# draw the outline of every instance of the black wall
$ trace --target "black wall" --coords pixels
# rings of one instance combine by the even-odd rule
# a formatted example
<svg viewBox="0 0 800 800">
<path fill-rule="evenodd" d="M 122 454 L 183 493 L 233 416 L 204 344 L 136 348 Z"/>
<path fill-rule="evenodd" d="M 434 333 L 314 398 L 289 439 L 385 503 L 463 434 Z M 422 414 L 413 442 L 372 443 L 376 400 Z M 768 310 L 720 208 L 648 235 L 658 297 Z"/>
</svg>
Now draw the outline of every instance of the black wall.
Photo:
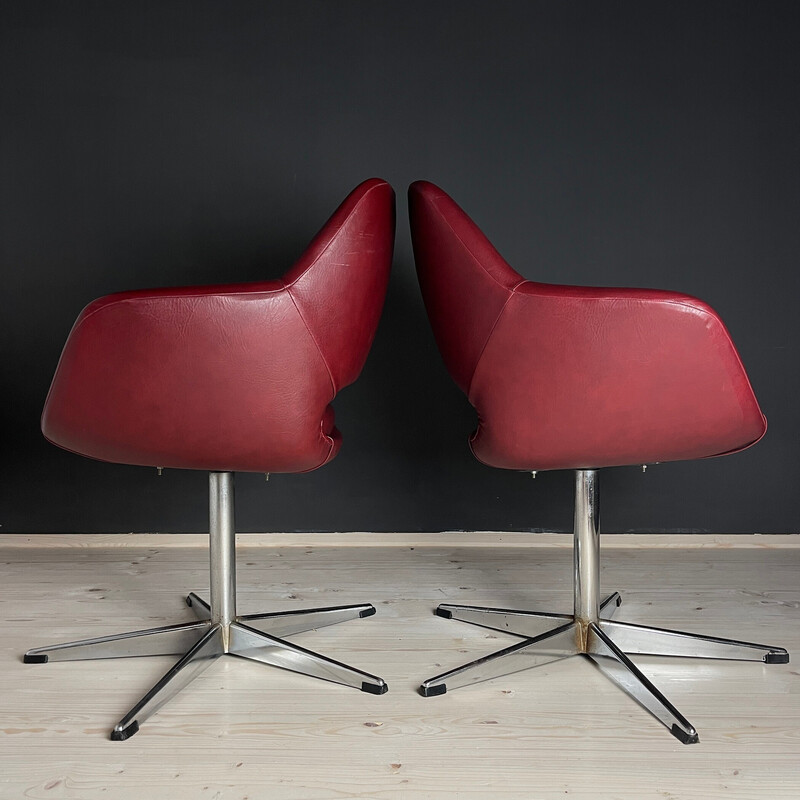
<svg viewBox="0 0 800 800">
<path fill-rule="evenodd" d="M 320 2 L 5 2 L 0 13 L 0 258 L 2 262 L 2 532 L 205 530 L 206 476 L 96 463 L 59 450 L 42 440 L 37 421 L 64 339 L 83 304 L 100 295 L 129 288 L 263 279 L 280 275 L 349 190 L 367 176 L 385 177 L 398 191 L 398 230 L 394 268 L 385 314 L 362 378 L 335 401 L 345 445 L 334 463 L 308 476 L 237 476 L 240 530 L 325 530 L 570 529 L 572 477 L 564 472 L 530 476 L 485 468 L 472 459 L 465 444 L 475 416 L 440 364 L 415 281 L 404 190 L 414 178 L 431 179 L 450 192 L 525 277 L 548 282 L 671 288 L 700 296 L 715 306 L 731 329 L 771 427 L 763 443 L 735 457 L 603 473 L 603 528 L 608 531 L 798 532 L 798 276 L 800 189 L 800 6 L 793 2 L 518 2 L 327 0 Z"/>
</svg>

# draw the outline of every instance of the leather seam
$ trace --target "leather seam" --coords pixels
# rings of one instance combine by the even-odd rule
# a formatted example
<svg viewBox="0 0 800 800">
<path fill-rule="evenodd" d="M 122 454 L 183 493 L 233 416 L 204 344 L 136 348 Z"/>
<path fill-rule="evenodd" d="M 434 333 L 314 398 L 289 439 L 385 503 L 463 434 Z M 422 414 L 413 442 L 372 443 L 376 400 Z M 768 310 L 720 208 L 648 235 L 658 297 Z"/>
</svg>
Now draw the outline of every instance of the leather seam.
<svg viewBox="0 0 800 800">
<path fill-rule="evenodd" d="M 442 212 L 436 204 L 434 204 L 435 209 L 444 223 L 451 231 L 454 237 L 459 241 L 475 263 L 491 280 L 503 288 L 509 291 L 508 287 L 502 283 L 484 267 L 482 262 L 474 253 L 459 234 L 454 229 L 447 218 Z M 510 291 L 512 291 L 521 283 L 526 281 L 520 275 L 505 260 L 498 252 L 499 256 L 510 272 L 514 273 L 520 280 Z M 496 252 L 496 248 L 489 243 Z"/>
<path fill-rule="evenodd" d="M 254 297 L 278 294 L 286 287 L 281 280 L 282 288 L 264 291 L 245 292 L 241 291 L 221 292 L 206 292 L 171 294 L 161 294 L 150 296 L 120 298 L 91 311 L 90 313 L 80 316 L 77 322 L 81 324 L 94 316 L 118 305 L 157 300 L 167 300 L 189 298 L 242 297 Z M 102 297 L 97 299 L 101 301 Z M 152 291 L 160 291 L 156 289 Z"/>
<path fill-rule="evenodd" d="M 328 444 L 328 452 L 323 460 L 315 466 L 301 472 L 301 474 L 310 472 L 320 468 L 330 462 L 332 458 L 335 442 L 333 437 L 321 431 L 322 436 L 324 437 Z"/>
<path fill-rule="evenodd" d="M 318 341 L 307 322 L 302 312 L 291 291 L 291 285 L 283 283 L 282 278 L 281 281 L 287 294 L 298 313 L 309 336 L 314 343 L 316 348 L 325 367 L 331 384 L 332 392 L 331 400 L 337 393 L 337 387 L 329 364 L 320 346 Z"/>
<path fill-rule="evenodd" d="M 487 335 L 473 369 L 467 391 L 467 398 L 471 400 L 471 395 L 472 385 L 479 366 L 496 328 L 508 304 L 514 295 L 516 287 L 527 281 L 522 279 L 510 290 L 507 298 L 497 315 Z"/>
</svg>

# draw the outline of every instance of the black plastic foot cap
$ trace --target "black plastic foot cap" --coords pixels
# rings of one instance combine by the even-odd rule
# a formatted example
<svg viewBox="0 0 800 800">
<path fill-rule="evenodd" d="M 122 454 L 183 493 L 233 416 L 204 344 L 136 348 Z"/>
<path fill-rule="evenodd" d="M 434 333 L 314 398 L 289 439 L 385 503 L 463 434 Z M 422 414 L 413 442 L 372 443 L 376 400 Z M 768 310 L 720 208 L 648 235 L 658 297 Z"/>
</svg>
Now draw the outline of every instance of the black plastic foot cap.
<svg viewBox="0 0 800 800">
<path fill-rule="evenodd" d="M 368 617 L 376 614 L 376 609 L 372 605 L 368 608 L 364 609 L 359 613 L 359 617 L 362 618 Z"/>
<path fill-rule="evenodd" d="M 372 694 L 379 695 L 385 694 L 388 690 L 388 684 L 385 683 L 377 684 L 365 682 L 362 682 L 361 691 Z"/>
<path fill-rule="evenodd" d="M 48 663 L 48 656 L 45 654 L 25 654 L 23 658 L 24 663 L 28 664 L 39 663 Z"/>
<path fill-rule="evenodd" d="M 453 615 L 451 611 L 447 609 L 441 607 L 437 607 L 435 611 L 436 615 L 447 619 L 451 619 Z"/>
<path fill-rule="evenodd" d="M 789 656 L 788 652 L 769 652 L 764 658 L 764 662 L 768 664 L 784 664 L 789 663 Z"/>
<path fill-rule="evenodd" d="M 677 724 L 673 724 L 671 731 L 672 735 L 684 744 L 692 744 L 700 742 L 698 734 L 694 731 L 690 733 L 680 728 Z"/>
<path fill-rule="evenodd" d="M 193 603 L 192 602 L 191 596 L 186 596 L 185 601 L 187 606 L 192 607 Z"/>
<path fill-rule="evenodd" d="M 439 684 L 428 687 L 422 684 L 419 689 L 419 693 L 424 697 L 431 697 L 441 695 L 447 693 L 446 684 Z"/>
<path fill-rule="evenodd" d="M 139 727 L 138 722 L 135 720 L 122 730 L 115 729 L 111 731 L 110 738 L 113 741 L 123 741 L 128 739 L 139 731 Z"/>
</svg>

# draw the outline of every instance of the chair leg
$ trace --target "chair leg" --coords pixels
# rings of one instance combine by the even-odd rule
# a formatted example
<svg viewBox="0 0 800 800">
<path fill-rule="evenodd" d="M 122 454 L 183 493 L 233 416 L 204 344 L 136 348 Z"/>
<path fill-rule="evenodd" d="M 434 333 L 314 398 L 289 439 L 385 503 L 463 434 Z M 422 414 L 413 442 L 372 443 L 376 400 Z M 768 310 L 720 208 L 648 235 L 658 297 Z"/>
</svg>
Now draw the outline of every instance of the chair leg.
<svg viewBox="0 0 800 800">
<path fill-rule="evenodd" d="M 435 613 L 441 617 L 468 623 L 495 630 L 528 638 L 533 638 L 573 620 L 572 615 L 568 615 L 497 608 L 451 604 L 440 604 Z"/>
<path fill-rule="evenodd" d="M 208 622 L 194 622 L 160 627 L 81 640 L 31 649 L 24 654 L 24 663 L 46 663 L 50 661 L 63 661 L 180 654 L 185 652 L 201 638 L 209 629 Z"/>
<path fill-rule="evenodd" d="M 187 606 L 191 608 L 199 620 L 203 620 L 207 621 L 211 619 L 212 613 L 211 607 L 209 603 L 201 597 L 192 591 L 185 599 Z"/>
<path fill-rule="evenodd" d="M 208 629 L 205 635 L 174 665 L 164 675 L 112 730 L 110 738 L 115 741 L 123 741 L 136 733 L 142 723 L 185 687 L 218 658 L 223 655 L 222 626 L 214 625 Z"/>
<path fill-rule="evenodd" d="M 528 639 L 422 682 L 420 693 L 426 697 L 443 694 L 449 689 L 454 689 L 514 673 L 572 656 L 579 652 L 576 642 L 574 622 L 570 622 L 534 638 Z"/>
<path fill-rule="evenodd" d="M 280 612 L 272 612 L 238 615 L 235 619 L 261 631 L 274 636 L 286 636 L 317 629 L 342 622 L 374 615 L 376 611 L 372 604 L 355 604 L 349 605 Z M 211 605 L 193 591 L 186 598 L 186 602 L 201 620 L 209 620 L 211 616 Z"/>
<path fill-rule="evenodd" d="M 453 604 L 440 604 L 434 613 L 446 619 L 453 619 L 510 634 L 531 638 L 537 637 L 557 626 L 573 621 L 574 616 L 570 614 L 561 614 Z M 614 592 L 600 603 L 600 612 L 611 618 L 622 601 L 619 592 Z"/>
<path fill-rule="evenodd" d="M 380 678 L 268 634 L 263 633 L 239 622 L 233 622 L 230 626 L 230 639 L 229 652 L 234 655 L 310 676 L 356 688 L 372 694 L 382 694 L 388 691 L 388 685 Z"/>
<path fill-rule="evenodd" d="M 675 737 L 685 744 L 697 743 L 699 739 L 695 729 L 607 635 L 594 623 L 588 624 L 586 653 L 608 677 L 666 726 Z"/>
<path fill-rule="evenodd" d="M 788 652 L 783 648 L 765 645 L 633 624 L 601 620 L 600 627 L 618 646 L 624 653 L 700 658 L 760 661 L 768 664 L 788 663 L 789 659 Z"/>
<path fill-rule="evenodd" d="M 622 599 L 619 592 L 615 591 L 602 600 L 599 605 L 599 613 L 606 619 L 610 619 L 622 603 Z"/>
<path fill-rule="evenodd" d="M 239 616 L 237 620 L 261 632 L 277 637 L 281 637 L 313 630 L 351 620 L 375 615 L 376 609 L 370 604 L 358 604 L 341 606 L 292 611 L 243 615 Z"/>
</svg>

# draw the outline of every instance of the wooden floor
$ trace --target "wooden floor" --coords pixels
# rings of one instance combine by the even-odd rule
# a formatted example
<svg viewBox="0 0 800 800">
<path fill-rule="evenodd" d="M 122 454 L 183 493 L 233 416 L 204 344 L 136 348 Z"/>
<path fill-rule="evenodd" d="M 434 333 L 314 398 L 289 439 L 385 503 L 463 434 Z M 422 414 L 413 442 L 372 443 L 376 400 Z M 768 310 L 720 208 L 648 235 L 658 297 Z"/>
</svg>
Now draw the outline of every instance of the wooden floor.
<svg viewBox="0 0 800 800">
<path fill-rule="evenodd" d="M 685 747 L 584 658 L 575 658 L 428 699 L 416 694 L 420 680 L 519 640 L 431 615 L 440 601 L 568 612 L 571 604 L 571 554 L 569 537 L 519 535 L 339 536 L 301 537 L 243 538 L 239 550 L 239 610 L 243 613 L 373 601 L 378 615 L 294 637 L 300 643 L 385 678 L 390 693 L 375 696 L 231 657 L 220 660 L 123 743 L 108 741 L 109 729 L 175 660 L 170 657 L 24 665 L 20 656 L 29 647 L 192 619 L 181 595 L 209 585 L 202 537 L 0 537 L 0 617 L 3 621 L 0 670 L 0 798 L 135 798 L 139 800 L 342 800 L 536 800 L 540 798 L 657 800 L 800 798 L 800 550 L 797 537 L 606 537 L 603 556 L 603 587 L 624 593 L 618 619 L 787 646 L 794 662 L 787 665 L 639 658 L 639 665 L 700 732 L 700 744 Z"/>
</svg>

